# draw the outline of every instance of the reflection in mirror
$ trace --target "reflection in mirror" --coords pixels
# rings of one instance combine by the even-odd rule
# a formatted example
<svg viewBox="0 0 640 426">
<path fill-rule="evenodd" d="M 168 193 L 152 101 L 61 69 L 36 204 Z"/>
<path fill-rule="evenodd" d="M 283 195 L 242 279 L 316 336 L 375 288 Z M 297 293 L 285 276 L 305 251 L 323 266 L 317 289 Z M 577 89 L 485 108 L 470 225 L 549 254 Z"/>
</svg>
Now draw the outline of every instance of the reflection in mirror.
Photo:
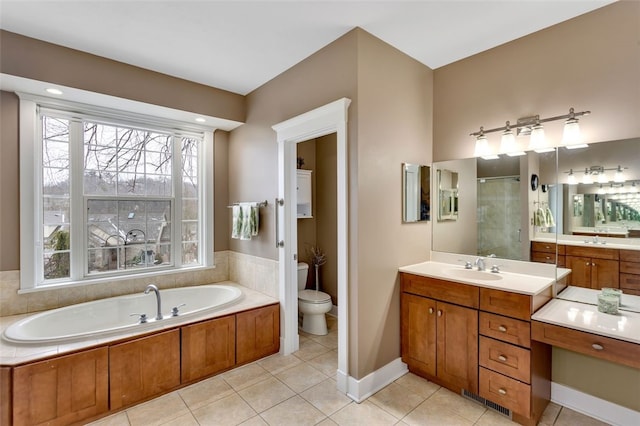
<svg viewBox="0 0 640 426">
<path fill-rule="evenodd" d="M 458 199 L 458 174 L 459 173 L 444 169 L 437 170 L 438 186 L 438 221 L 454 221 L 458 219 L 458 212 L 459 208 Z"/>
<path fill-rule="evenodd" d="M 430 166 L 402 163 L 402 222 L 412 222 L 426 221 L 430 220 Z"/>
</svg>

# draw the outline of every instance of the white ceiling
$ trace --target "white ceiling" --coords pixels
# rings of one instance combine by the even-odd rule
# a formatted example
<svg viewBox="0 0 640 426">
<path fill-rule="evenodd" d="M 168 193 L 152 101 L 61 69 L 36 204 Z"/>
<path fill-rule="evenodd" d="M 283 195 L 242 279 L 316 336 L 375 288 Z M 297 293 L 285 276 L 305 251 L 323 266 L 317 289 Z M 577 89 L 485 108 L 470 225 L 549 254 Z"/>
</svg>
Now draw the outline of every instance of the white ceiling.
<svg viewBox="0 0 640 426">
<path fill-rule="evenodd" d="M 356 1 L 340 0 L 324 1 L 294 0 L 282 1 L 260 0 L 255 1 L 177 0 L 164 1 L 142 0 L 133 1 L 113 0 L 0 0 L 0 28 L 152 70 L 241 94 L 247 94 L 355 27 L 362 28 L 433 69 L 440 67 L 611 3 L 611 0 L 470 0 Z"/>
</svg>

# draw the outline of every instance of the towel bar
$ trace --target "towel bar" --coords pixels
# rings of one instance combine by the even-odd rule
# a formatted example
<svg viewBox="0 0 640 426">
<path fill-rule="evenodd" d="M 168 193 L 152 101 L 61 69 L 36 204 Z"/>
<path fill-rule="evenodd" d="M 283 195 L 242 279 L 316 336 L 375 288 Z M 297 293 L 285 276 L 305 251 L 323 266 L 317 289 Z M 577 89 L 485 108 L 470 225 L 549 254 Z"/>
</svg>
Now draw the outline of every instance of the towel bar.
<svg viewBox="0 0 640 426">
<path fill-rule="evenodd" d="M 266 199 L 265 201 L 259 202 L 246 202 L 242 203 L 240 202 L 236 202 L 231 205 L 228 205 L 227 208 L 232 208 L 235 206 L 242 204 L 255 204 L 259 207 L 265 207 L 268 205 L 268 201 Z"/>
</svg>

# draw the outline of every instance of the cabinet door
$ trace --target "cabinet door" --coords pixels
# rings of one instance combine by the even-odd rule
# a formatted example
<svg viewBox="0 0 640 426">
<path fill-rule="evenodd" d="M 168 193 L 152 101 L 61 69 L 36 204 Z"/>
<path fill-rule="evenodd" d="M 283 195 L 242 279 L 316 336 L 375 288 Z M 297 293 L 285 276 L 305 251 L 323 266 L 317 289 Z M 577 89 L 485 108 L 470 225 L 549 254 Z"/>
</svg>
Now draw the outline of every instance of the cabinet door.
<svg viewBox="0 0 640 426">
<path fill-rule="evenodd" d="M 13 425 L 64 425 L 78 422 L 107 411 L 108 407 L 108 373 L 107 348 L 101 348 L 14 368 L 13 376 Z"/>
<path fill-rule="evenodd" d="M 573 270 L 569 276 L 568 285 L 591 288 L 591 258 L 571 256 L 566 256 L 566 268 Z"/>
<path fill-rule="evenodd" d="M 434 300 L 406 293 L 402 293 L 401 298 L 401 349 L 403 362 L 407 363 L 411 370 L 436 376 L 436 322 L 435 318 L 436 304 Z"/>
<path fill-rule="evenodd" d="M 180 330 L 174 330 L 112 346 L 109 349 L 110 389 L 111 409 L 114 410 L 126 406 L 172 389 L 180 385 Z"/>
<path fill-rule="evenodd" d="M 456 388 L 469 390 L 474 393 L 478 393 L 478 311 L 437 301 L 437 375 L 443 381 Z"/>
<path fill-rule="evenodd" d="M 619 262 L 616 260 L 612 260 L 592 259 L 591 275 L 592 277 L 591 288 L 596 289 L 600 289 L 604 287 L 608 287 L 619 288 Z"/>
<path fill-rule="evenodd" d="M 279 308 L 278 304 L 240 313 L 236 315 L 237 338 L 237 345 L 236 358 L 237 364 L 247 363 L 275 353 L 279 350 L 280 329 Z"/>
<path fill-rule="evenodd" d="M 234 315 L 183 327 L 182 328 L 182 382 L 185 383 L 211 375 L 231 367 L 235 364 L 235 316 Z"/>
</svg>

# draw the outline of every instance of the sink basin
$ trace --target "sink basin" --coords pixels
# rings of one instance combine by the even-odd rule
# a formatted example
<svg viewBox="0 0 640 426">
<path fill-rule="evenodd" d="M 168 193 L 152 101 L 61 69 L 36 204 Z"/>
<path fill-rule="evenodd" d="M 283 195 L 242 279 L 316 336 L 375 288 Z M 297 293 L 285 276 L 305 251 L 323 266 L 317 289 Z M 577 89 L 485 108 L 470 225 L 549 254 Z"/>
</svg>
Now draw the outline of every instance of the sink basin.
<svg viewBox="0 0 640 426">
<path fill-rule="evenodd" d="M 501 280 L 504 278 L 498 273 L 494 273 L 483 271 L 474 270 L 466 269 L 450 269 L 445 271 L 446 274 L 450 276 L 462 279 L 466 279 L 486 281 L 494 281 Z"/>
</svg>

